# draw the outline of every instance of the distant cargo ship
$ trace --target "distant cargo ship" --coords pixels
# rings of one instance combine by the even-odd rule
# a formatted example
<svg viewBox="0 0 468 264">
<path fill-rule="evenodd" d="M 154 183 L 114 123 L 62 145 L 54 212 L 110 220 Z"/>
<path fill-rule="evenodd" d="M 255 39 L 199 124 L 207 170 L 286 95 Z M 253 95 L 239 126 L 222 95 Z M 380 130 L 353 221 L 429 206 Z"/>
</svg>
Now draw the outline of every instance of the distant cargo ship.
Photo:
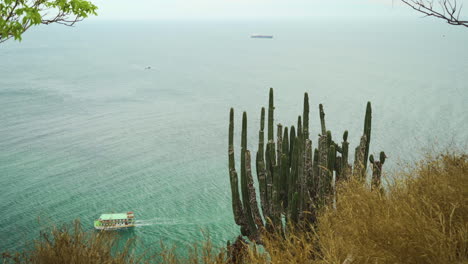
<svg viewBox="0 0 468 264">
<path fill-rule="evenodd" d="M 265 35 L 257 34 L 253 34 L 252 33 L 251 38 L 263 38 L 272 39 L 273 37 L 273 35 Z"/>
</svg>

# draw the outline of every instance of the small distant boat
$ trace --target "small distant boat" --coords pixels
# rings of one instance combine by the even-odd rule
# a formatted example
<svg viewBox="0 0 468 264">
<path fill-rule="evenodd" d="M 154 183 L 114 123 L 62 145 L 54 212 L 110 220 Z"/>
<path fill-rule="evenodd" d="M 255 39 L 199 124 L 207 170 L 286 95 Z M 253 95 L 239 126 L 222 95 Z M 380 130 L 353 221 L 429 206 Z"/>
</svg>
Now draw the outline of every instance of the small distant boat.
<svg viewBox="0 0 468 264">
<path fill-rule="evenodd" d="M 272 39 L 273 37 L 273 35 L 265 35 L 257 34 L 253 34 L 252 33 L 251 38 L 263 38 Z"/>
<path fill-rule="evenodd" d="M 94 228 L 98 230 L 112 230 L 123 229 L 136 226 L 135 225 L 135 220 L 134 213 L 132 212 L 129 212 L 125 213 L 120 213 L 102 214 L 98 219 L 94 221 Z"/>
</svg>

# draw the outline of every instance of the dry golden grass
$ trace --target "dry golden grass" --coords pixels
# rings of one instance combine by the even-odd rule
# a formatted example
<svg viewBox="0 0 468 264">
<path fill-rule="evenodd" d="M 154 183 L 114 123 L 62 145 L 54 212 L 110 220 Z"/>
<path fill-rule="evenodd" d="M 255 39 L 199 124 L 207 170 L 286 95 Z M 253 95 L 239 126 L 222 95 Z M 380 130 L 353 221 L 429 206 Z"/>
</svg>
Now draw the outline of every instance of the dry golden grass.
<svg viewBox="0 0 468 264">
<path fill-rule="evenodd" d="M 225 263 L 226 259 L 226 254 L 224 249 L 215 247 L 207 235 L 204 242 L 200 244 L 195 243 L 188 249 L 187 256 L 176 255 L 176 247 L 168 247 L 161 242 L 161 244 L 156 253 L 150 254 L 150 250 L 146 250 L 142 253 L 138 253 L 134 253 L 135 247 L 140 247 L 140 252 L 143 245 L 135 245 L 137 242 L 135 238 L 128 240 L 125 245 L 119 245 L 119 234 L 116 232 L 85 232 L 77 219 L 71 226 L 67 225 L 59 228 L 55 227 L 48 232 L 42 233 L 39 239 L 33 242 L 33 247 L 29 250 L 14 253 L 6 252 L 2 253 L 2 263 L 7 263 L 24 264 L 28 263 L 39 264 L 129 264 L 138 263 L 197 264 L 201 263 L 220 264 Z"/>
<path fill-rule="evenodd" d="M 389 186 L 387 192 L 371 191 L 360 183 L 351 181 L 338 186 L 336 208 L 327 208 L 321 212 L 316 232 L 298 233 L 290 234 L 285 242 L 275 237 L 266 241 L 266 251 L 269 252 L 270 263 L 442 263 L 468 263 L 468 155 L 445 154 L 434 158 L 428 157 L 418 164 L 398 181 Z M 266 256 L 259 257 L 252 254 L 251 263 L 267 263 Z"/>
<path fill-rule="evenodd" d="M 356 263 L 456 263 L 468 260 L 468 155 L 441 155 L 435 158 L 428 157 L 407 174 L 400 180 L 390 186 L 385 196 L 379 191 L 372 192 L 355 182 L 351 182 L 340 187 L 336 210 L 327 209 L 320 218 L 319 228 L 320 246 L 323 252 L 324 260 L 331 263 L 342 263 L 348 256 L 352 256 Z"/>
<path fill-rule="evenodd" d="M 140 259 L 135 257 L 130 254 L 131 245 L 134 240 L 129 240 L 127 244 L 116 250 L 118 246 L 118 234 L 111 232 L 84 232 L 79 221 L 77 219 L 71 226 L 67 225 L 59 228 L 54 226 L 49 232 L 43 232 L 38 240 L 34 241 L 32 249 L 27 251 L 14 253 L 3 253 L 3 259 L 4 263 L 26 263 L 49 264 L 76 263 L 77 264 L 100 264 L 139 263 Z"/>
<path fill-rule="evenodd" d="M 317 228 L 308 232 L 290 232 L 284 236 L 274 234 L 264 238 L 264 247 L 260 248 L 250 245 L 242 254 L 238 254 L 239 263 L 347 263 L 468 263 L 468 156 L 464 154 L 446 154 L 435 157 L 428 157 L 410 169 L 397 175 L 398 180 L 390 185 L 385 192 L 377 190 L 373 191 L 360 183 L 352 181 L 340 184 L 337 188 L 336 208 L 325 208 L 319 215 Z M 162 245 L 158 253 L 148 257 L 130 255 L 131 244 L 113 253 L 111 249 L 116 245 L 116 236 L 101 234 L 86 234 L 78 227 L 71 229 L 57 229 L 35 242 L 35 246 L 30 252 L 18 253 L 3 257 L 4 261 L 16 263 L 162 263 L 175 264 L 184 263 L 197 264 L 201 263 L 210 264 L 230 263 L 228 251 L 214 247 L 208 238 L 203 245 L 195 245 L 190 248 L 186 258 L 176 255 L 174 248 L 168 248 Z M 15 262 L 14 256 L 20 257 L 21 261 Z"/>
</svg>

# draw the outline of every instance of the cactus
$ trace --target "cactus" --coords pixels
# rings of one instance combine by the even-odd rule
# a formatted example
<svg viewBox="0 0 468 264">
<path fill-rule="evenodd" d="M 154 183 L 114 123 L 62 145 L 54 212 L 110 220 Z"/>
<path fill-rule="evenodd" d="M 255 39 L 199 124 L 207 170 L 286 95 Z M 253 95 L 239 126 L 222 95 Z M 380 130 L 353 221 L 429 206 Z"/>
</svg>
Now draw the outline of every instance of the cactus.
<svg viewBox="0 0 468 264">
<path fill-rule="evenodd" d="M 321 125 L 321 129 L 322 135 L 325 135 L 327 130 L 326 131 L 325 120 L 325 114 L 323 109 L 323 105 L 321 104 L 319 104 L 319 110 Z"/>
<path fill-rule="evenodd" d="M 281 161 L 281 173 L 280 177 L 281 191 L 280 197 L 282 204 L 283 212 L 287 206 L 288 200 L 288 182 L 290 169 L 290 165 L 289 146 L 289 140 L 288 127 L 285 127 L 284 130 Z"/>
<path fill-rule="evenodd" d="M 274 130 L 273 132 L 274 126 L 274 103 L 273 90 L 274 89 L 270 88 L 269 95 L 268 118 L 268 140 L 266 149 L 265 154 L 266 162 L 265 160 L 266 166 L 266 173 L 267 191 L 268 209 L 269 217 L 272 217 L 274 205 L 273 204 L 273 193 L 274 169 L 276 161 L 275 153 Z"/>
<path fill-rule="evenodd" d="M 371 185 L 372 189 L 381 189 L 381 183 L 382 167 L 387 157 L 385 153 L 382 151 L 381 153 L 380 151 L 379 161 L 375 161 L 373 155 L 369 155 L 369 160 L 372 166 L 372 183 Z"/>
<path fill-rule="evenodd" d="M 268 117 L 268 141 L 272 141 L 274 137 L 273 133 L 275 132 L 273 131 L 274 125 L 274 105 L 273 90 L 274 89 L 270 88 L 269 94 L 269 98 Z"/>
<path fill-rule="evenodd" d="M 290 138 L 289 143 L 290 144 L 289 151 L 290 160 L 289 163 L 290 168 L 292 169 L 292 159 L 294 148 L 296 135 L 295 128 L 294 126 L 291 126 L 290 134 Z"/>
<path fill-rule="evenodd" d="M 303 132 L 304 140 L 310 139 L 309 138 L 309 100 L 308 93 L 305 93 L 304 96 L 303 115 Z"/>
<path fill-rule="evenodd" d="M 275 229 L 279 226 L 281 222 L 281 218 L 280 216 L 281 212 L 280 195 L 280 173 L 279 166 L 275 165 L 274 167 L 273 190 L 272 194 L 271 213 L 271 219 Z"/>
<path fill-rule="evenodd" d="M 371 125 L 372 113 L 371 104 L 372 103 L 368 102 L 366 108 L 365 120 L 364 125 L 364 135 L 366 135 L 366 143 L 364 155 L 363 159 L 364 163 L 363 165 L 364 167 L 362 173 L 361 171 L 362 177 L 364 177 L 366 169 L 367 169 L 367 160 L 369 153 L 369 149 L 371 137 Z"/>
<path fill-rule="evenodd" d="M 238 186 L 239 186 L 237 173 L 235 167 L 234 148 L 233 144 L 234 138 L 234 110 L 235 109 L 231 108 L 230 113 L 229 136 L 229 145 L 228 149 L 229 163 L 229 171 L 231 187 L 232 199 L 232 206 L 235 220 L 235 224 L 242 225 L 246 224 L 243 218 L 243 209 L 241 203 Z"/>
<path fill-rule="evenodd" d="M 319 169 L 319 150 L 316 148 L 314 151 L 312 169 L 313 186 L 312 189 L 308 191 L 311 193 L 312 197 L 311 197 L 313 201 L 316 201 L 318 197 L 319 193 L 320 184 Z"/>
<path fill-rule="evenodd" d="M 336 154 L 336 150 L 334 145 L 332 145 L 329 147 L 328 158 L 328 162 L 326 172 L 325 184 L 327 184 L 323 187 L 325 188 L 325 192 L 328 194 L 332 192 L 333 178 L 333 173 L 335 165 Z"/>
<path fill-rule="evenodd" d="M 273 213 L 273 200 L 274 170 L 274 142 L 269 142 L 267 144 L 265 157 L 268 165 L 266 171 L 267 188 L 266 193 L 267 193 L 266 198 L 268 204 L 268 208 L 267 209 L 268 213 L 267 217 L 271 218 Z"/>
<path fill-rule="evenodd" d="M 264 152 L 264 137 L 265 115 L 265 108 L 262 107 L 261 112 L 259 136 L 259 140 L 258 149 L 256 156 L 256 168 L 259 186 L 261 204 L 262 212 L 265 217 L 269 215 L 268 207 L 269 208 L 267 197 L 267 187 L 266 172 Z"/>
<path fill-rule="evenodd" d="M 311 206 L 313 200 L 314 194 L 313 190 L 314 186 L 313 168 L 312 145 L 312 141 L 306 138 L 305 143 L 305 147 L 304 152 L 305 156 L 304 161 L 304 191 L 303 189 L 304 195 L 304 205 L 303 210 L 309 209 Z"/>
<path fill-rule="evenodd" d="M 341 150 L 342 148 L 341 165 L 341 170 L 342 170 L 341 174 L 341 178 L 346 180 L 347 179 L 348 179 L 350 174 L 348 160 L 349 144 L 347 141 L 348 135 L 348 131 L 346 130 L 343 134 L 343 140 Z"/>
<path fill-rule="evenodd" d="M 293 224 L 297 224 L 298 222 L 299 217 L 298 204 L 299 196 L 298 192 L 295 192 L 292 197 L 293 197 L 291 203 L 291 210 L 290 217 L 291 221 Z"/>
<path fill-rule="evenodd" d="M 367 137 L 365 134 L 361 137 L 360 144 L 356 147 L 355 151 L 355 155 L 353 173 L 354 176 L 359 177 L 357 178 L 365 182 L 365 160 L 364 162 L 365 156 L 365 151 L 367 143 Z"/>
<path fill-rule="evenodd" d="M 247 172 L 250 171 L 250 165 L 246 162 L 251 160 L 249 156 L 249 160 L 247 160 L 246 154 L 248 153 L 247 146 L 247 115 L 244 111 L 242 119 L 242 126 L 241 149 L 241 187 L 242 203 L 244 211 L 244 218 L 246 218 L 247 224 L 249 230 L 248 234 L 251 236 L 256 237 L 257 233 L 257 228 L 255 224 L 253 216 L 252 209 L 250 205 L 250 196 L 249 192 L 250 192 L 248 185 L 248 177 Z"/>
<path fill-rule="evenodd" d="M 261 108 L 258 149 L 256 155 L 256 171 L 259 188 L 260 211 L 251 170 L 251 154 L 247 147 L 247 113 L 243 113 L 242 122 L 240 166 L 240 192 L 238 177 L 235 166 L 234 139 L 234 109 L 230 110 L 228 157 L 233 210 L 235 223 L 240 226 L 241 233 L 257 243 L 261 243 L 261 236 L 264 231 L 269 232 L 276 230 L 283 232 L 288 225 L 283 225 L 282 216 L 286 216 L 286 222 L 296 225 L 304 222 L 314 224 L 316 220 L 316 211 L 335 199 L 333 187 L 337 181 L 347 179 L 353 174 L 365 180 L 365 169 L 369 149 L 371 126 L 371 110 L 370 103 L 367 104 L 364 126 L 364 132 L 355 152 L 354 168 L 348 162 L 349 154 L 348 131 L 344 132 L 341 146 L 333 141 L 331 131 L 326 130 L 323 105 L 319 104 L 319 111 L 321 127 L 317 148 L 313 151 L 309 127 L 309 102 L 308 93 L 304 94 L 303 116 L 298 116 L 296 126 L 284 127 L 280 124 L 277 125 L 276 142 L 274 138 L 274 112 L 273 89 L 270 89 L 269 98 L 267 128 L 267 142 L 265 142 L 265 108 Z M 368 157 L 373 169 L 373 187 L 380 185 L 382 166 L 386 158 L 385 153 L 381 152 L 380 161 L 375 161 L 373 156 Z M 299 225 L 301 228 L 308 225 Z"/>
<path fill-rule="evenodd" d="M 249 200 L 249 206 L 252 212 L 253 219 L 255 224 L 256 224 L 258 228 L 263 227 L 263 223 L 258 206 L 254 184 L 251 171 L 251 156 L 250 151 L 246 150 L 245 156 L 246 162 L 246 181 L 248 190 Z"/>
</svg>

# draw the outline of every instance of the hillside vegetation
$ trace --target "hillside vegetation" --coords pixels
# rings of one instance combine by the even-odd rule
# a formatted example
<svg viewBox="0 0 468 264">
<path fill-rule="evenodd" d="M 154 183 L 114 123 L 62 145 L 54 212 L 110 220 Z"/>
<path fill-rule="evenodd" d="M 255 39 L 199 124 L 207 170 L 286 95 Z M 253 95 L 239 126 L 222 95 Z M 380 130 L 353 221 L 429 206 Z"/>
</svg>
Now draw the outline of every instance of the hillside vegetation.
<svg viewBox="0 0 468 264">
<path fill-rule="evenodd" d="M 353 180 L 337 185 L 338 199 L 335 204 L 322 209 L 319 214 L 317 225 L 308 232 L 296 232 L 292 231 L 287 234 L 274 234 L 264 238 L 264 247 L 238 243 L 228 249 L 214 247 L 209 241 L 201 245 L 188 249 L 188 257 L 179 257 L 173 249 L 162 247 L 154 253 L 150 250 L 141 255 L 133 255 L 131 242 L 119 250 L 112 250 L 116 245 L 117 237 L 111 234 L 83 232 L 78 224 L 71 228 L 59 228 L 41 236 L 29 250 L 14 253 L 8 252 L 2 254 L 3 263 L 249 263 L 427 263 L 468 263 L 468 154 L 442 154 L 435 157 L 427 157 L 408 170 L 403 170 L 392 178 L 396 180 L 386 186 L 386 190 L 372 190 Z"/>
</svg>

